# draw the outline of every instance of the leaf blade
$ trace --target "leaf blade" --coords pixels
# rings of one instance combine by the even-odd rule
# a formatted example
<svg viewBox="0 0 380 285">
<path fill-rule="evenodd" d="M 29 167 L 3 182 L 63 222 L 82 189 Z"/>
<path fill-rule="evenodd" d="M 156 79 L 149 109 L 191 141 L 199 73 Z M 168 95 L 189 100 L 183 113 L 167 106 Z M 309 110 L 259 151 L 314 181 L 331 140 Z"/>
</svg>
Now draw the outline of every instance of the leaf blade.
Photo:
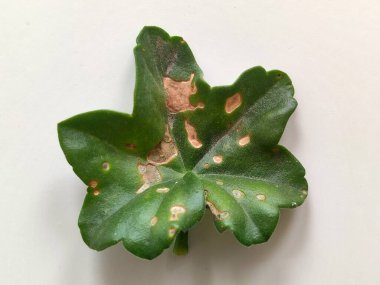
<svg viewBox="0 0 380 285">
<path fill-rule="evenodd" d="M 268 72 L 260 66 L 245 71 L 232 85 L 211 88 L 203 79 L 203 74 L 186 42 L 180 37 L 171 37 L 162 29 L 155 27 L 145 27 L 138 36 L 134 51 L 136 63 L 136 82 L 134 94 L 135 102 L 132 115 L 103 110 L 81 114 L 58 124 L 59 141 L 66 157 L 75 172 L 88 187 L 88 192 L 78 221 L 84 241 L 93 249 L 101 250 L 122 240 L 126 249 L 138 256 L 149 259 L 154 258 L 169 246 L 178 232 L 187 232 L 203 215 L 206 204 L 216 217 L 215 223 L 219 231 L 230 229 L 241 243 L 249 245 L 268 240 L 276 226 L 279 215 L 279 208 L 294 207 L 302 204 L 307 195 L 307 185 L 304 168 L 290 152 L 278 144 L 287 122 L 297 105 L 291 80 L 285 73 L 277 70 Z M 206 188 L 207 199 L 202 195 Z"/>
</svg>

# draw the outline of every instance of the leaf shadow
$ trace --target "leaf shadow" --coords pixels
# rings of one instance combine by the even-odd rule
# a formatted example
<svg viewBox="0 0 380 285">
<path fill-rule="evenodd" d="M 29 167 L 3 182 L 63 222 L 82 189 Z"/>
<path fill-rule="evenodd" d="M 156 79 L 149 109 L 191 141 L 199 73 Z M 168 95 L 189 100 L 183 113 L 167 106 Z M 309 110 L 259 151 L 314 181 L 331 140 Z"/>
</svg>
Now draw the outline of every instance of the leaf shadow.
<svg viewBox="0 0 380 285">
<path fill-rule="evenodd" d="M 60 276 L 56 277 L 55 284 L 78 284 L 78 277 L 81 276 L 82 268 L 82 261 L 85 257 L 80 253 L 84 253 L 87 249 L 81 239 L 80 233 L 77 224 L 78 215 L 86 192 L 86 188 L 79 179 L 73 179 L 71 172 L 66 175 L 58 178 L 56 177 L 50 181 L 48 181 L 44 187 L 45 194 L 41 203 L 42 207 L 35 208 L 39 212 L 40 220 L 44 223 L 46 230 L 45 237 L 48 241 L 47 243 L 52 246 L 52 250 L 59 250 L 60 253 L 59 258 Z"/>
</svg>

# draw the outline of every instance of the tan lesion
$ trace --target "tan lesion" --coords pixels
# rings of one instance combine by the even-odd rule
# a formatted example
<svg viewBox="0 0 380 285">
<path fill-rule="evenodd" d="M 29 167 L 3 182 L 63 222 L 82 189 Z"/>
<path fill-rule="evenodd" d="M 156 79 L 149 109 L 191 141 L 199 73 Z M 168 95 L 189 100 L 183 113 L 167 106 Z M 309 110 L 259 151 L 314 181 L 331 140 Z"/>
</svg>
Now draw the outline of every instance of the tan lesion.
<svg viewBox="0 0 380 285">
<path fill-rule="evenodd" d="M 176 81 L 168 77 L 163 77 L 163 83 L 166 94 L 166 105 L 169 112 L 168 115 L 168 123 L 165 128 L 165 132 L 162 140 L 148 152 L 146 164 L 140 163 L 137 165 L 138 171 L 142 178 L 143 182 L 142 186 L 136 191 L 138 195 L 153 185 L 161 181 L 162 179 L 157 166 L 167 164 L 173 160 L 178 156 L 178 150 L 175 142 L 171 134 L 172 123 L 171 116 L 175 116 L 176 113 L 185 111 L 194 110 L 198 108 L 204 108 L 205 104 L 199 101 L 195 107 L 190 102 L 190 96 L 194 95 L 198 90 L 193 82 L 195 76 L 193 72 L 188 80 L 182 81 Z M 186 121 L 185 126 L 188 136 L 189 141 L 194 148 L 199 148 L 203 145 L 198 138 L 195 128 L 193 127 Z M 128 143 L 125 146 L 128 150 L 132 150 L 136 148 L 136 144 Z M 169 192 L 169 188 L 159 188 L 156 192 L 163 193 Z"/>
<path fill-rule="evenodd" d="M 250 136 L 248 135 L 245 136 L 239 139 L 238 144 L 241 146 L 245 146 L 250 143 Z"/>
<path fill-rule="evenodd" d="M 173 236 L 175 235 L 177 230 L 175 229 L 177 228 L 172 227 L 170 229 L 169 227 L 168 234 L 169 238 L 175 237 Z"/>
<path fill-rule="evenodd" d="M 178 221 L 181 215 L 185 213 L 186 211 L 185 207 L 184 207 L 181 205 L 175 205 L 170 208 L 170 214 L 171 212 L 170 219 L 168 220 L 173 221 Z"/>
<path fill-rule="evenodd" d="M 219 164 L 223 162 L 223 156 L 221 155 L 217 155 L 213 156 L 213 161 L 217 164 Z"/>
<path fill-rule="evenodd" d="M 187 121 L 189 120 L 185 120 L 185 129 L 187 133 L 189 143 L 195 148 L 201 148 L 203 144 L 202 143 L 199 139 L 197 133 L 196 129 Z"/>
<path fill-rule="evenodd" d="M 171 161 L 177 157 L 178 153 L 177 147 L 170 133 L 169 127 L 167 124 L 163 139 L 148 153 L 147 159 L 148 163 L 139 163 L 137 166 L 138 171 L 142 178 L 144 184 L 135 192 L 138 194 L 142 193 L 151 186 L 161 181 L 162 178 L 157 166 L 169 163 Z M 157 192 L 162 191 L 162 193 L 166 193 L 170 188 L 159 188 Z"/>
<path fill-rule="evenodd" d="M 163 138 L 148 154 L 147 158 L 148 162 L 149 162 L 155 165 L 159 165 L 166 164 L 173 160 L 178 154 L 178 150 L 173 138 L 172 137 L 170 133 L 169 127 L 167 124 L 166 127 L 165 133 Z"/>
<path fill-rule="evenodd" d="M 208 201 L 206 201 L 206 203 L 209 208 L 211 212 L 216 218 L 218 220 L 222 220 L 226 219 L 229 215 L 230 214 L 226 211 L 219 210 L 212 202 Z"/>
<path fill-rule="evenodd" d="M 236 110 L 240 106 L 242 102 L 242 98 L 240 93 L 235 93 L 234 95 L 226 99 L 225 109 L 226 113 L 231 113 Z"/>
<path fill-rule="evenodd" d="M 96 180 L 91 180 L 90 182 L 89 180 L 88 186 L 94 189 L 98 186 L 98 181 Z"/>
<path fill-rule="evenodd" d="M 238 189 L 234 189 L 232 192 L 233 196 L 238 199 L 244 198 L 245 195 L 243 191 L 242 193 L 242 191 Z"/>
<path fill-rule="evenodd" d="M 125 146 L 127 150 L 135 150 L 136 148 L 136 144 L 130 143 L 126 143 Z"/>
<path fill-rule="evenodd" d="M 148 163 L 147 164 L 139 163 L 137 166 L 139 174 L 142 176 L 143 184 L 136 192 L 138 194 L 142 193 L 152 185 L 161 181 L 162 180 L 161 175 L 156 166 L 152 164 Z"/>
<path fill-rule="evenodd" d="M 204 103 L 200 102 L 194 107 L 190 102 L 190 96 L 196 94 L 197 88 L 193 81 L 195 75 L 192 73 L 189 80 L 185 81 L 176 81 L 168 77 L 163 77 L 163 83 L 166 95 L 166 106 L 170 113 L 176 113 L 185 111 L 194 110 L 198 108 L 204 108 Z"/>
<path fill-rule="evenodd" d="M 158 221 L 158 217 L 154 216 L 155 217 L 152 217 L 150 221 L 150 225 L 152 226 L 156 225 Z"/>
</svg>

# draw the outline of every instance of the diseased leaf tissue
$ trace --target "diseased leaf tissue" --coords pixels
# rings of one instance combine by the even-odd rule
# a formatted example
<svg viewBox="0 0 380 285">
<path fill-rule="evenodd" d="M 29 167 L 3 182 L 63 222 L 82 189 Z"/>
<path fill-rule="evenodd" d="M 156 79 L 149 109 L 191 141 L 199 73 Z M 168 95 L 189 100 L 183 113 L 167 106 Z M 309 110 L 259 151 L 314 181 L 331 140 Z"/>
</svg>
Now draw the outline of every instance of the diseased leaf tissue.
<svg viewBox="0 0 380 285">
<path fill-rule="evenodd" d="M 138 36 L 134 52 L 136 60 L 136 81 L 134 97 L 135 103 L 132 115 L 106 110 L 94 111 L 78 115 L 59 123 L 58 129 L 60 144 L 74 171 L 89 188 L 79 218 L 79 225 L 83 239 L 90 248 L 101 250 L 122 241 L 126 249 L 139 257 L 151 259 L 157 256 L 177 238 L 175 252 L 182 253 L 187 251 L 187 231 L 201 220 L 207 207 L 215 217 L 215 225 L 219 231 L 231 230 L 238 240 L 246 246 L 267 241 L 273 232 L 279 218 L 279 208 L 292 208 L 302 204 L 307 195 L 307 185 L 304 168 L 291 153 L 278 144 L 288 119 L 295 109 L 297 104 L 293 97 L 294 90 L 289 77 L 281 71 L 266 71 L 261 67 L 254 67 L 244 72 L 232 85 L 211 87 L 204 81 L 202 72 L 186 42 L 180 37 L 171 37 L 162 29 L 155 27 L 145 27 Z"/>
</svg>

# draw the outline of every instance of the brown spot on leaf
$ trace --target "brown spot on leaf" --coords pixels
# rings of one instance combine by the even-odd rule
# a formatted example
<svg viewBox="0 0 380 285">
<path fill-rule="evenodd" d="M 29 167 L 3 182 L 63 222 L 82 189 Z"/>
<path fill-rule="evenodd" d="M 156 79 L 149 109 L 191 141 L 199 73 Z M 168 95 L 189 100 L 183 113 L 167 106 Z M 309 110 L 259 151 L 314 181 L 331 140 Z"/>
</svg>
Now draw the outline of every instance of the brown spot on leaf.
<svg viewBox="0 0 380 285">
<path fill-rule="evenodd" d="M 213 158 L 213 161 L 218 164 L 222 163 L 223 161 L 223 156 L 219 155 L 215 155 Z"/>
<path fill-rule="evenodd" d="M 167 187 L 163 187 L 161 188 L 157 188 L 156 191 L 158 193 L 167 193 L 171 190 Z"/>
<path fill-rule="evenodd" d="M 91 180 L 88 185 L 90 185 L 88 186 L 94 189 L 97 187 L 98 183 L 96 180 Z"/>
<path fill-rule="evenodd" d="M 170 215 L 170 221 L 175 221 L 179 220 L 179 216 L 184 213 L 186 212 L 186 210 L 183 206 L 179 205 L 175 205 L 170 208 L 171 217 Z"/>
<path fill-rule="evenodd" d="M 240 146 L 244 146 L 250 143 L 250 136 L 248 135 L 245 136 L 239 139 L 238 143 Z"/>
<path fill-rule="evenodd" d="M 202 143 L 198 138 L 198 137 L 197 133 L 195 129 L 188 121 L 189 120 L 185 120 L 185 127 L 187 134 L 189 143 L 195 148 L 198 148 L 202 147 L 203 144 Z"/>
<path fill-rule="evenodd" d="M 177 156 L 178 152 L 176 145 L 172 137 L 171 137 L 168 125 L 167 124 L 164 136 L 164 137 L 161 142 L 154 147 L 149 153 L 147 159 L 150 163 L 157 165 L 167 164 L 171 161 Z"/>
<path fill-rule="evenodd" d="M 190 79 L 186 81 L 176 81 L 168 77 L 163 77 L 163 82 L 164 88 L 166 92 L 166 105 L 170 113 L 174 113 L 186 111 L 193 110 L 197 107 L 192 106 L 190 102 L 190 96 L 196 93 L 197 89 L 193 82 L 194 74 L 191 74 Z"/>
<path fill-rule="evenodd" d="M 95 196 L 98 196 L 100 194 L 100 190 L 99 189 L 95 189 L 93 192 L 94 197 Z"/>
<path fill-rule="evenodd" d="M 153 226 L 158 222 L 158 218 L 155 216 L 153 217 L 152 217 L 150 221 L 150 225 Z"/>
<path fill-rule="evenodd" d="M 176 233 L 176 228 L 169 228 L 168 233 L 168 234 L 170 238 L 174 237 L 174 236 Z"/>
<path fill-rule="evenodd" d="M 257 194 L 256 197 L 259 201 L 265 201 L 266 200 L 266 196 L 263 194 Z"/>
<path fill-rule="evenodd" d="M 212 213 L 216 218 L 218 220 L 222 220 L 226 219 L 229 215 L 229 213 L 225 211 L 221 211 L 216 208 L 214 204 L 209 201 L 206 201 L 206 203 Z"/>
<path fill-rule="evenodd" d="M 238 189 L 234 189 L 232 192 L 234 197 L 238 199 L 244 198 L 245 194 L 241 191 Z"/>
<path fill-rule="evenodd" d="M 198 102 L 195 108 L 204 109 L 205 107 L 205 106 L 204 102 Z"/>
<path fill-rule="evenodd" d="M 232 96 L 226 99 L 225 109 L 226 113 L 231 113 L 235 110 L 241 105 L 242 99 L 240 93 L 237 93 Z"/>
<path fill-rule="evenodd" d="M 125 143 L 125 147 L 129 150 L 134 150 L 136 147 L 136 145 L 131 143 L 127 143 L 126 145 Z"/>
<path fill-rule="evenodd" d="M 151 186 L 152 184 L 157 183 L 161 181 L 161 176 L 156 166 L 153 165 L 149 163 L 147 164 L 138 164 L 138 170 L 142 177 L 143 183 L 143 184 L 135 193 L 139 194 L 143 192 Z"/>
<path fill-rule="evenodd" d="M 272 147 L 272 152 L 276 154 L 280 152 L 280 149 L 278 147 L 274 147 L 273 149 Z"/>
<path fill-rule="evenodd" d="M 110 163 L 106 161 L 102 163 L 102 168 L 107 171 L 110 169 Z"/>
</svg>

